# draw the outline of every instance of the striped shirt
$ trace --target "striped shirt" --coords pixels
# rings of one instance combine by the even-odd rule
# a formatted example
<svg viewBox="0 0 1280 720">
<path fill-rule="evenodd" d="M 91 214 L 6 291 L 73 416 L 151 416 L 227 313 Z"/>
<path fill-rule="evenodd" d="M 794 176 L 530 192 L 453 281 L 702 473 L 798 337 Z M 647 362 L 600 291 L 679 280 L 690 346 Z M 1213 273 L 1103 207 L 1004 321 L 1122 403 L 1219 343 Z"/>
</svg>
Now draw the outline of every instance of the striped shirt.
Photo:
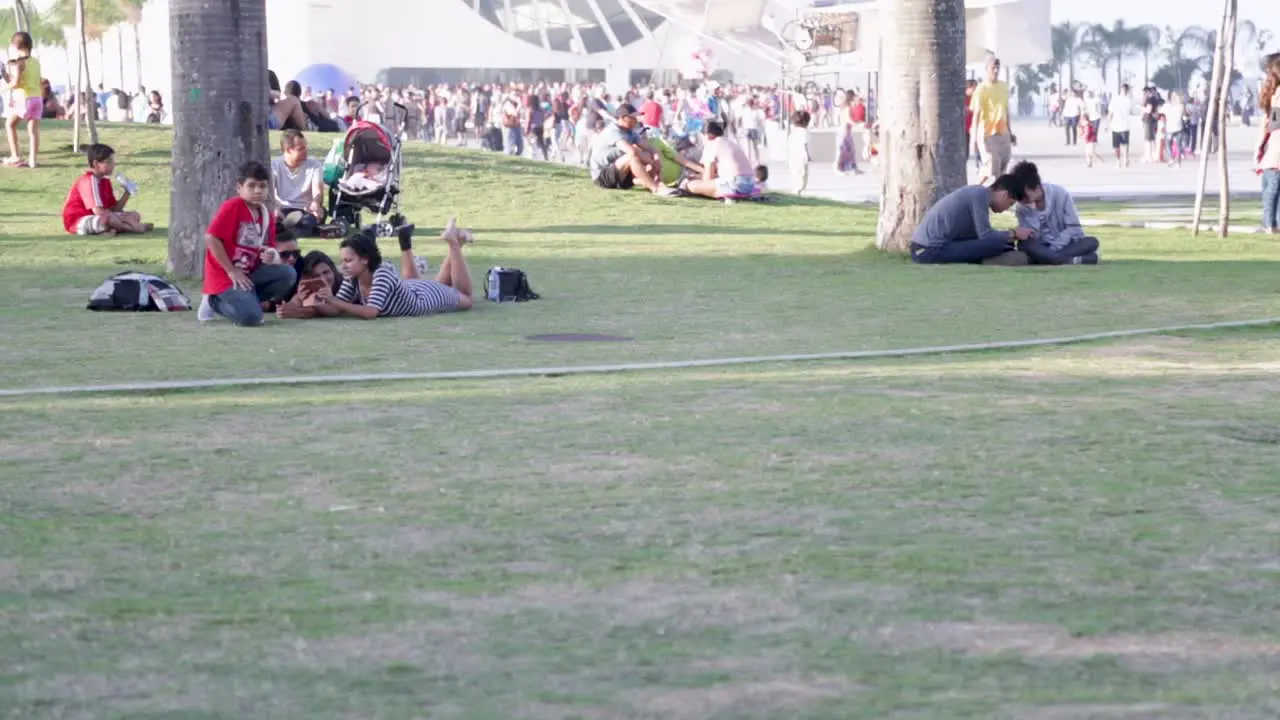
<svg viewBox="0 0 1280 720">
<path fill-rule="evenodd" d="M 420 279 L 401 279 L 390 264 L 384 263 L 373 271 L 369 298 L 362 298 L 358 283 L 350 278 L 344 278 L 336 299 L 349 303 L 366 305 L 378 309 L 380 317 L 399 317 L 420 316 L 457 310 L 461 295 L 453 288 L 432 280 Z"/>
</svg>

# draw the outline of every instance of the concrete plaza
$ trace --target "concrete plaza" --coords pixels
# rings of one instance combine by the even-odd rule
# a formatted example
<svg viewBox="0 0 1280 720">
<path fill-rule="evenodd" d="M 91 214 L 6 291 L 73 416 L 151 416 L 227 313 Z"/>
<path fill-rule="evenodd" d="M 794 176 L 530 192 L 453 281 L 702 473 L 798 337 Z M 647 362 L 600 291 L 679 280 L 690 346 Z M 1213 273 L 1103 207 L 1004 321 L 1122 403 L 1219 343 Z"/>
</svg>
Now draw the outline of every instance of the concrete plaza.
<svg viewBox="0 0 1280 720">
<path fill-rule="evenodd" d="M 1063 129 L 1050 127 L 1042 117 L 1015 121 L 1013 130 L 1019 141 L 1012 159 L 1036 161 L 1043 179 L 1067 187 L 1078 200 L 1134 201 L 1143 199 L 1189 197 L 1194 195 L 1199 161 L 1191 158 L 1180 167 L 1142 162 L 1143 147 L 1140 140 L 1131 147 L 1131 165 L 1123 169 L 1117 167 L 1110 145 L 1110 136 L 1105 131 L 1101 133 L 1097 151 L 1105 161 L 1090 168 L 1085 165 L 1083 144 L 1067 147 Z M 830 163 L 815 163 L 811 165 L 808 195 L 849 202 L 876 203 L 879 197 L 879 173 L 876 164 L 865 164 L 861 175 L 839 176 Z M 1256 197 L 1260 192 L 1260 178 L 1254 173 L 1253 153 L 1259 138 L 1259 128 L 1255 127 L 1229 127 L 1227 135 L 1228 158 L 1230 163 L 1229 184 L 1233 197 Z M 786 134 L 771 133 L 769 163 L 773 188 L 789 191 L 790 176 L 780 154 L 785 152 Z M 1217 197 L 1219 181 L 1216 155 L 1211 155 L 1206 194 Z M 970 182 L 979 180 L 975 168 L 969 164 Z"/>
</svg>

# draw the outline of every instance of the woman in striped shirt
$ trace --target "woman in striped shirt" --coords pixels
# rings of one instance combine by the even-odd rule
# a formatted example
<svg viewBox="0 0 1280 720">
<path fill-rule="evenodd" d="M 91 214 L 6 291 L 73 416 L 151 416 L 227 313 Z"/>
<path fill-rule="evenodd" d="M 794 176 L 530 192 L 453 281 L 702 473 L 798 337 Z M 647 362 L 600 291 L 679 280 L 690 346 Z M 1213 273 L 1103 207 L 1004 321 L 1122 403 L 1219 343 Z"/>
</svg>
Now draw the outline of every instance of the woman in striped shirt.
<svg viewBox="0 0 1280 720">
<path fill-rule="evenodd" d="M 460 247 L 469 237 L 469 233 L 456 229 L 456 219 L 451 219 L 442 237 L 450 249 L 434 281 L 420 277 L 412 249 L 412 224 L 398 229 L 401 251 L 399 275 L 391 265 L 383 262 L 374 234 L 369 229 L 343 241 L 340 246 L 340 258 L 344 279 L 336 296 L 324 299 L 342 314 L 363 318 L 419 316 L 470 309 L 473 303 L 471 278 Z"/>
</svg>

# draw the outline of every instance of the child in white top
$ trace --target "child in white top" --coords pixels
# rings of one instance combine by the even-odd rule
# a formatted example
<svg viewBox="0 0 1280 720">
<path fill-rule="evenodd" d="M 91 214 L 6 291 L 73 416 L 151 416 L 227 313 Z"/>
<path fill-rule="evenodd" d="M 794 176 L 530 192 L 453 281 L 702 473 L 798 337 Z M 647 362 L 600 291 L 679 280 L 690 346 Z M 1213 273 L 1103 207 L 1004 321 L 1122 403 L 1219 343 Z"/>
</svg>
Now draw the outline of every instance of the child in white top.
<svg viewBox="0 0 1280 720">
<path fill-rule="evenodd" d="M 789 137 L 789 144 L 788 163 L 792 181 L 792 189 L 795 194 L 801 195 L 807 187 L 809 175 L 809 164 L 811 160 L 809 148 L 809 135 L 808 128 L 811 121 L 811 114 L 805 110 L 799 110 L 792 114 L 792 126 Z"/>
</svg>

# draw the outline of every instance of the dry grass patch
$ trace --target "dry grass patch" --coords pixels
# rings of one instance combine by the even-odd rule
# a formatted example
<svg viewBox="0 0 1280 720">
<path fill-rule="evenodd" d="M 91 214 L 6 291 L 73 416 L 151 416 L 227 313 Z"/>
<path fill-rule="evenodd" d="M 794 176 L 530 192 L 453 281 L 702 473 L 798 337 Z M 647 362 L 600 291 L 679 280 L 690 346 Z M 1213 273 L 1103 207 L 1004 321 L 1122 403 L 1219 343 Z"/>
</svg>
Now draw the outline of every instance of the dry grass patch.
<svg viewBox="0 0 1280 720">
<path fill-rule="evenodd" d="M 1029 659 L 1056 660 L 1079 660 L 1101 655 L 1112 656 L 1127 662 L 1173 662 L 1187 664 L 1211 664 L 1280 656 L 1280 643 L 1212 633 L 1119 634 L 1094 636 L 1076 636 L 1059 627 L 1041 624 L 1019 624 L 992 622 L 933 622 L 892 626 L 873 631 L 863 638 L 877 645 L 899 651 L 908 650 L 941 649 L 977 656 L 1013 654 Z"/>
<path fill-rule="evenodd" d="M 794 676 L 764 680 L 728 682 L 705 688 L 672 690 L 656 689 L 631 693 L 629 700 L 636 713 L 632 717 L 668 720 L 702 720 L 727 714 L 734 716 L 784 717 L 804 710 L 823 701 L 851 697 L 858 688 L 844 678 L 833 676 L 806 677 Z"/>
</svg>

